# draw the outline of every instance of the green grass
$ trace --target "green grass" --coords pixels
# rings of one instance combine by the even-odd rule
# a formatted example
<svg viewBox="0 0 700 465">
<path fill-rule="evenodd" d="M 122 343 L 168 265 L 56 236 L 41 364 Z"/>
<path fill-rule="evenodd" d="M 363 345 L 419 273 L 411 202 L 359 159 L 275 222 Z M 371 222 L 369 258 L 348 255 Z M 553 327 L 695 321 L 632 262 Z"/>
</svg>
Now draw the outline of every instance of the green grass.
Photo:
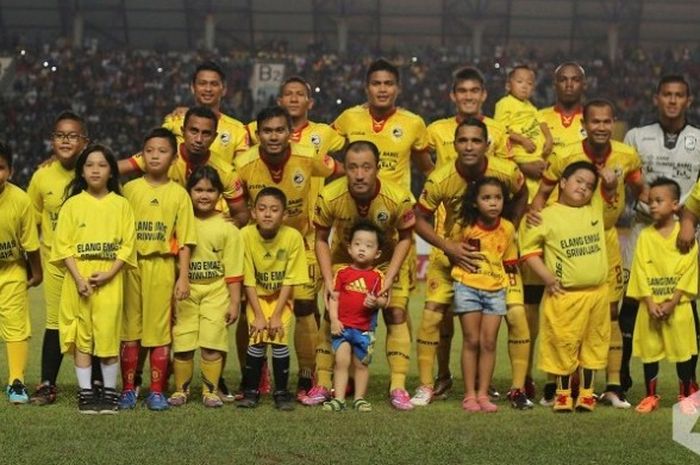
<svg viewBox="0 0 700 465">
<path fill-rule="evenodd" d="M 450 399 L 413 412 L 394 412 L 386 400 L 388 373 L 385 357 L 379 352 L 372 366 L 369 397 L 376 409 L 370 415 L 352 412 L 330 413 L 301 406 L 291 413 L 276 412 L 267 397 L 257 410 L 243 411 L 229 406 L 216 410 L 206 410 L 197 402 L 160 414 L 141 408 L 115 416 L 81 416 L 77 411 L 74 397 L 75 381 L 70 358 L 66 358 L 59 380 L 60 398 L 55 405 L 46 407 L 12 406 L 0 399 L 0 464 L 40 463 L 53 464 L 262 464 L 393 464 L 599 464 L 633 464 L 637 463 L 678 464 L 698 463 L 698 456 L 672 441 L 671 406 L 677 392 L 673 366 L 662 365 L 661 379 L 662 409 L 647 416 L 600 406 L 593 414 L 554 415 L 550 410 L 538 406 L 532 411 L 514 411 L 504 402 L 499 403 L 500 411 L 493 415 L 467 414 L 460 409 L 461 390 L 458 386 Z M 34 335 L 27 378 L 31 385 L 39 380 L 40 350 L 44 314 L 40 291 L 31 290 Z M 504 392 L 509 384 L 509 372 L 503 326 L 495 384 Z M 639 363 L 633 360 L 635 384 L 630 397 L 636 402 L 642 393 Z M 423 295 L 421 290 L 410 304 L 414 326 L 419 322 Z M 237 381 L 240 375 L 231 362 L 226 374 L 229 381 Z M 7 369 L 4 351 L 0 351 L 0 374 L 5 375 Z M 408 381 L 411 388 L 417 385 L 415 361 Z M 453 373 L 458 373 L 458 354 L 453 350 Z M 384 332 L 382 327 L 378 333 L 379 347 L 383 346 Z"/>
</svg>

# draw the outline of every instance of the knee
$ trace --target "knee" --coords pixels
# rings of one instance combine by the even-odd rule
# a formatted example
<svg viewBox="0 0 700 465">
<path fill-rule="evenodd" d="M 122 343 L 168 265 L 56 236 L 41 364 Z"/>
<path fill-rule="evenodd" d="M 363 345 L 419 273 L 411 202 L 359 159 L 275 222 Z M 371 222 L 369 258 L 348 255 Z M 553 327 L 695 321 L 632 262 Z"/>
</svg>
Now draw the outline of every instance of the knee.
<svg viewBox="0 0 700 465">
<path fill-rule="evenodd" d="M 295 300 L 293 307 L 294 315 L 297 317 L 302 317 L 312 315 L 317 312 L 315 301 L 309 300 Z"/>
<path fill-rule="evenodd" d="M 406 313 L 403 309 L 391 307 L 384 310 L 383 313 L 386 324 L 391 325 L 395 325 L 400 324 L 406 322 Z"/>
<path fill-rule="evenodd" d="M 482 338 L 480 342 L 480 349 L 483 353 L 484 352 L 492 353 L 496 351 L 496 340 L 486 339 L 487 338 Z"/>
<path fill-rule="evenodd" d="M 479 350 L 480 346 L 480 342 L 478 336 L 464 335 L 463 340 L 463 346 L 467 351 L 475 352 Z"/>
</svg>

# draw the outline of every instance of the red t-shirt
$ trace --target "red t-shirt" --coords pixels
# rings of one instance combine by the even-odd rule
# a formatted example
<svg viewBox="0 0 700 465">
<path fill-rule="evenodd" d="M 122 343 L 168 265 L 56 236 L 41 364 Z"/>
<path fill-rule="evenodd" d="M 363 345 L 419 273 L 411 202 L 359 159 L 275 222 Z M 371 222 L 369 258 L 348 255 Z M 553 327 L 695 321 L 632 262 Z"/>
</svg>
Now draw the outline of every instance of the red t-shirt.
<svg viewBox="0 0 700 465">
<path fill-rule="evenodd" d="M 348 265 L 339 269 L 336 273 L 334 281 L 334 290 L 338 293 L 339 311 L 339 319 L 343 326 L 359 329 L 364 331 L 373 330 L 376 324 L 377 309 L 369 309 L 364 306 L 364 301 L 367 294 L 379 292 L 383 286 L 383 275 L 378 269 L 360 270 Z"/>
</svg>

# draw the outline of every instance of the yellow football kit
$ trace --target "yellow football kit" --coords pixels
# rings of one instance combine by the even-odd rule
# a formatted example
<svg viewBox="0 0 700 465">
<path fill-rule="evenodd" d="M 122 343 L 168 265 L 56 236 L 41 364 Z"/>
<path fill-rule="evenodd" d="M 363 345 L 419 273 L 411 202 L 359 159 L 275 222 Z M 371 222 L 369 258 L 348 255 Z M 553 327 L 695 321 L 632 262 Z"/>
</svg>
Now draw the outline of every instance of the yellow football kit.
<svg viewBox="0 0 700 465">
<path fill-rule="evenodd" d="M 25 341 L 30 335 L 31 331 L 28 306 L 27 275 L 24 256 L 24 252 L 34 252 L 39 250 L 39 240 L 31 201 L 28 195 L 18 187 L 7 181 L 0 195 L 0 297 L 0 337 L 7 342 Z"/>
<path fill-rule="evenodd" d="M 553 142 L 553 146 L 552 153 L 560 152 L 567 145 L 580 142 L 586 138 L 586 132 L 583 126 L 582 117 L 582 108 L 580 107 L 569 115 L 564 114 L 560 108 L 556 106 L 552 106 L 540 110 L 538 114 L 539 120 L 547 125 L 552 136 Z"/>
<path fill-rule="evenodd" d="M 220 215 L 215 215 L 208 218 L 195 218 L 197 245 L 192 255 L 189 269 L 190 295 L 187 299 L 177 302 L 175 323 L 173 327 L 173 352 L 186 352 L 201 348 L 228 352 L 228 331 L 225 318 L 231 303 L 227 283 L 242 282 L 244 249 L 239 230 Z"/>
<path fill-rule="evenodd" d="M 135 217 L 136 231 L 136 248 L 138 256 L 138 268 L 128 270 L 125 275 L 124 310 L 121 337 L 123 341 L 141 341 L 142 347 L 158 347 L 171 343 L 171 303 L 176 277 L 176 256 L 182 247 L 196 245 L 193 210 L 190 198 L 184 188 L 173 181 L 157 186 L 151 185 L 144 177 L 128 182 L 124 188 L 124 195 L 130 203 Z"/>
<path fill-rule="evenodd" d="M 698 286 L 698 248 L 696 242 L 688 253 L 682 255 L 675 245 L 680 226 L 676 223 L 672 233 L 664 238 L 652 224 L 642 230 L 637 241 L 628 288 L 627 295 L 640 301 L 640 305 L 635 324 L 633 340 L 633 355 L 640 357 L 643 363 L 650 363 L 665 359 L 675 363 L 687 361 L 698 352 L 697 343 L 693 321 L 691 302 L 697 294 Z M 650 298 L 658 304 L 671 299 L 677 289 L 683 292 L 680 302 L 666 320 L 653 319 L 649 314 L 645 298 Z"/>
<path fill-rule="evenodd" d="M 42 285 L 45 299 L 46 317 L 46 329 L 58 330 L 58 311 L 64 274 L 64 270 L 50 262 L 51 250 L 54 231 L 57 223 L 59 212 L 64 200 L 65 190 L 75 176 L 74 170 L 65 169 L 59 161 L 53 160 L 36 170 L 30 182 L 27 192 L 31 199 L 36 215 L 36 221 L 40 228 L 41 255 L 43 272 L 43 278 Z"/>
<path fill-rule="evenodd" d="M 79 274 L 87 280 L 93 273 L 109 271 L 115 260 L 123 260 L 125 268 L 137 266 L 135 228 L 133 212 L 127 200 L 113 192 L 99 199 L 84 191 L 65 202 L 59 215 L 52 248 L 51 262 L 61 265 L 66 258 L 74 257 Z M 59 312 L 59 334 L 62 353 L 71 352 L 75 348 L 81 352 L 103 357 L 118 357 L 120 345 L 120 332 L 123 310 L 123 274 L 120 270 L 110 281 L 99 287 L 93 288 L 90 296 L 84 297 L 79 294 L 77 284 L 69 272 L 64 275 Z"/>
</svg>

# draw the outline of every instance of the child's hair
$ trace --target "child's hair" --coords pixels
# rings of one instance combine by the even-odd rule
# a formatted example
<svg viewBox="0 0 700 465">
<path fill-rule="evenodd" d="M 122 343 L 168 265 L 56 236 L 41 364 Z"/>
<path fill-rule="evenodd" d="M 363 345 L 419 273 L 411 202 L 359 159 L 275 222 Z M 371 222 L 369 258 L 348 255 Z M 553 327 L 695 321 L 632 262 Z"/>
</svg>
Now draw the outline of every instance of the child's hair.
<svg viewBox="0 0 700 465">
<path fill-rule="evenodd" d="M 0 158 L 3 158 L 7 164 L 9 169 L 12 170 L 13 164 L 13 159 L 14 157 L 10 146 L 4 142 L 0 140 Z"/>
<path fill-rule="evenodd" d="M 143 141 L 144 145 L 151 139 L 156 138 L 162 138 L 167 140 L 172 149 L 173 154 L 177 154 L 178 145 L 176 137 L 169 129 L 162 127 L 157 127 L 150 130 L 145 136 Z"/>
<path fill-rule="evenodd" d="M 562 179 L 568 178 L 572 175 L 577 171 L 582 169 L 587 170 L 594 174 L 595 178 L 593 189 L 594 190 L 598 187 L 599 176 L 596 167 L 592 163 L 585 161 L 578 161 L 567 165 L 563 172 L 561 176 Z"/>
<path fill-rule="evenodd" d="M 268 196 L 278 199 L 286 211 L 287 205 L 287 198 L 283 191 L 275 187 L 269 186 L 259 191 L 255 199 L 255 204 L 257 204 L 259 200 L 263 197 Z"/>
<path fill-rule="evenodd" d="M 84 118 L 80 116 L 76 113 L 70 110 L 64 110 L 56 116 L 53 126 L 54 130 L 57 127 L 58 123 L 64 120 L 70 120 L 75 122 L 79 124 L 81 128 L 82 135 L 87 136 L 87 127 Z"/>
<path fill-rule="evenodd" d="M 504 205 L 501 215 L 503 217 L 510 199 L 508 189 L 502 181 L 495 177 L 485 176 L 469 184 L 462 197 L 460 216 L 462 223 L 466 225 L 474 225 L 481 215 L 477 207 L 477 198 L 482 186 L 489 185 L 498 186 L 502 192 Z"/>
<path fill-rule="evenodd" d="M 361 231 L 365 231 L 375 233 L 377 240 L 378 246 L 380 250 L 383 245 L 384 241 L 384 234 L 382 230 L 375 224 L 368 220 L 364 219 L 360 219 L 355 222 L 351 228 L 349 235 L 350 242 L 351 242 L 356 232 Z"/>
<path fill-rule="evenodd" d="M 655 187 L 659 187 L 663 186 L 669 188 L 672 194 L 674 200 L 680 201 L 681 195 L 681 189 L 678 183 L 670 178 L 662 177 L 658 177 L 652 181 L 649 185 L 650 189 Z"/>
<path fill-rule="evenodd" d="M 532 68 L 525 64 L 515 65 L 509 72 L 508 75 L 508 80 L 512 79 L 515 74 L 518 70 L 525 70 L 530 72 L 534 74 L 534 72 Z"/>
<path fill-rule="evenodd" d="M 221 194 L 224 190 L 223 184 L 217 171 L 212 166 L 204 165 L 196 168 L 190 175 L 187 180 L 186 187 L 188 192 L 190 192 L 198 182 L 204 179 L 209 180 L 213 187 Z"/>
<path fill-rule="evenodd" d="M 87 189 L 87 182 L 83 176 L 83 170 L 89 155 L 98 151 L 103 154 L 110 167 L 110 176 L 107 182 L 107 187 L 108 191 L 121 195 L 121 190 L 119 182 L 119 172 L 116 159 L 112 151 L 106 146 L 99 144 L 91 144 L 83 150 L 77 159 L 75 167 L 75 173 L 74 178 L 66 188 L 66 199 L 79 194 L 83 191 Z"/>
</svg>

